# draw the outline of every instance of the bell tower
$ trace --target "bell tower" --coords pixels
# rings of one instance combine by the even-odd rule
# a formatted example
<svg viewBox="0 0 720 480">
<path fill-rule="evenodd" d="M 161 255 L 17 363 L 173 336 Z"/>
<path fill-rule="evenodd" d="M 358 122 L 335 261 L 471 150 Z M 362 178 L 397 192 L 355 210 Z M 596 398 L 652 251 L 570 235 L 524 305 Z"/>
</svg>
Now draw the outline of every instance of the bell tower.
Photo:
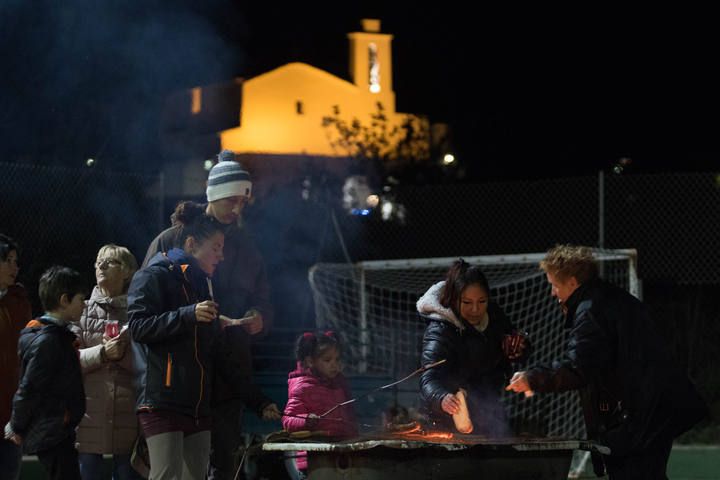
<svg viewBox="0 0 720 480">
<path fill-rule="evenodd" d="M 354 84 L 366 92 L 373 94 L 392 94 L 392 60 L 391 47 L 392 35 L 380 33 L 381 22 L 377 19 L 363 19 L 361 23 L 363 31 L 347 34 L 350 42 L 350 75 Z"/>
</svg>

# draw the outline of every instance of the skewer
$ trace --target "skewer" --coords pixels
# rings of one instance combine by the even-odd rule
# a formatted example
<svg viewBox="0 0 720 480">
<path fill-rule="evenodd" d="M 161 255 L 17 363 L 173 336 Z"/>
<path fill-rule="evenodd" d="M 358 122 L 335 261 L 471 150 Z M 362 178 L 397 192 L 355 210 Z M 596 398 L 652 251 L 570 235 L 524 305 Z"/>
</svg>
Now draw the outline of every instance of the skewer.
<svg viewBox="0 0 720 480">
<path fill-rule="evenodd" d="M 446 362 L 447 358 L 442 360 L 426 365 L 416 370 L 402 379 L 374 389 L 365 394 L 343 402 L 336 405 L 326 412 L 319 416 L 322 418 L 329 414 L 338 408 L 355 402 L 361 399 L 379 391 L 390 388 L 411 378 L 425 371 L 438 366 Z"/>
<path fill-rule="evenodd" d="M 210 277 L 206 277 L 206 279 L 209 291 L 210 299 L 214 302 L 215 302 L 213 289 L 212 282 L 212 281 Z"/>
<path fill-rule="evenodd" d="M 351 422 L 351 421 L 339 418 L 324 418 L 318 417 L 318 420 L 339 422 L 351 424 L 369 428 L 382 428 L 381 426 L 368 424 Z M 308 418 L 307 416 L 303 416 L 287 414 L 283 413 L 283 417 L 295 418 L 307 420 Z"/>
</svg>

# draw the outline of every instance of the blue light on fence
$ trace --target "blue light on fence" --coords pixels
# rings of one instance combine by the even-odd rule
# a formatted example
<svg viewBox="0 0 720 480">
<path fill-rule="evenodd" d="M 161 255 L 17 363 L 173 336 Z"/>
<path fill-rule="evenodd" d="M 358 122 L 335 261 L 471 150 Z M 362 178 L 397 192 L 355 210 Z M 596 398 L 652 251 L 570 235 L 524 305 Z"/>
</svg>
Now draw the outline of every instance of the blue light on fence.
<svg viewBox="0 0 720 480">
<path fill-rule="evenodd" d="M 366 216 L 370 214 L 370 209 L 363 209 L 353 208 L 350 213 L 353 215 L 355 215 Z"/>
</svg>

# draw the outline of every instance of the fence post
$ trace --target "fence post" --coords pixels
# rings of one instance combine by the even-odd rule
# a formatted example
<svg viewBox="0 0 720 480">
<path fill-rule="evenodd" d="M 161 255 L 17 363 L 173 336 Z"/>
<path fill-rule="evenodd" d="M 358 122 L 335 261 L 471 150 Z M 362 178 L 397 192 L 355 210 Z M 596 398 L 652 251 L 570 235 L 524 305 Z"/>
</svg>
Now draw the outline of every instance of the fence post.
<svg viewBox="0 0 720 480">
<path fill-rule="evenodd" d="M 367 315 L 367 305 L 365 270 L 364 266 L 360 266 L 360 280 L 359 284 L 360 290 L 360 342 L 361 359 L 358 368 L 358 373 L 365 373 L 367 370 L 368 361 L 367 363 L 368 355 L 369 337 Z"/>
<path fill-rule="evenodd" d="M 603 170 L 598 171 L 598 249 L 605 249 L 605 174 Z"/>
</svg>

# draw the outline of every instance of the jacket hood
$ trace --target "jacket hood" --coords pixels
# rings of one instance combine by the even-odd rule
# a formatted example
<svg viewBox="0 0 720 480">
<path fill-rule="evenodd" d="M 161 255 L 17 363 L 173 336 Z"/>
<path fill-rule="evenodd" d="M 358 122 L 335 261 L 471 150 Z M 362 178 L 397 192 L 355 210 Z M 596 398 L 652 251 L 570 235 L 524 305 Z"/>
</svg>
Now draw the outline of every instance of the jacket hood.
<svg viewBox="0 0 720 480">
<path fill-rule="evenodd" d="M 69 324 L 62 326 L 55 324 L 41 316 L 38 318 L 30 320 L 24 328 L 20 332 L 18 343 L 18 353 L 22 356 L 27 349 L 36 339 L 38 331 L 60 331 L 75 336 L 75 334 L 70 331 L 71 324 Z"/>
<path fill-rule="evenodd" d="M 460 321 L 451 309 L 441 305 L 440 298 L 446 281 L 440 281 L 429 288 L 423 296 L 417 301 L 416 305 L 418 313 L 423 316 L 430 319 L 443 321 L 452 325 L 462 331 L 467 327 Z"/>
<path fill-rule="evenodd" d="M 207 288 L 207 280 L 208 276 L 201 270 L 196 261 L 192 256 L 188 255 L 181 249 L 174 248 L 167 252 L 159 252 L 149 261 L 146 268 L 159 267 L 169 270 L 178 276 L 183 278 L 190 283 L 197 292 L 206 292 Z"/>
<path fill-rule="evenodd" d="M 151 259 L 148 263 L 146 268 L 149 267 L 158 266 L 166 268 L 169 268 L 173 263 L 166 255 L 164 252 L 157 252 Z"/>
<path fill-rule="evenodd" d="M 127 294 L 123 294 L 113 297 L 109 297 L 102 293 L 101 289 L 96 285 L 87 304 L 94 303 L 111 306 L 112 308 L 121 309 L 127 309 Z"/>
</svg>

